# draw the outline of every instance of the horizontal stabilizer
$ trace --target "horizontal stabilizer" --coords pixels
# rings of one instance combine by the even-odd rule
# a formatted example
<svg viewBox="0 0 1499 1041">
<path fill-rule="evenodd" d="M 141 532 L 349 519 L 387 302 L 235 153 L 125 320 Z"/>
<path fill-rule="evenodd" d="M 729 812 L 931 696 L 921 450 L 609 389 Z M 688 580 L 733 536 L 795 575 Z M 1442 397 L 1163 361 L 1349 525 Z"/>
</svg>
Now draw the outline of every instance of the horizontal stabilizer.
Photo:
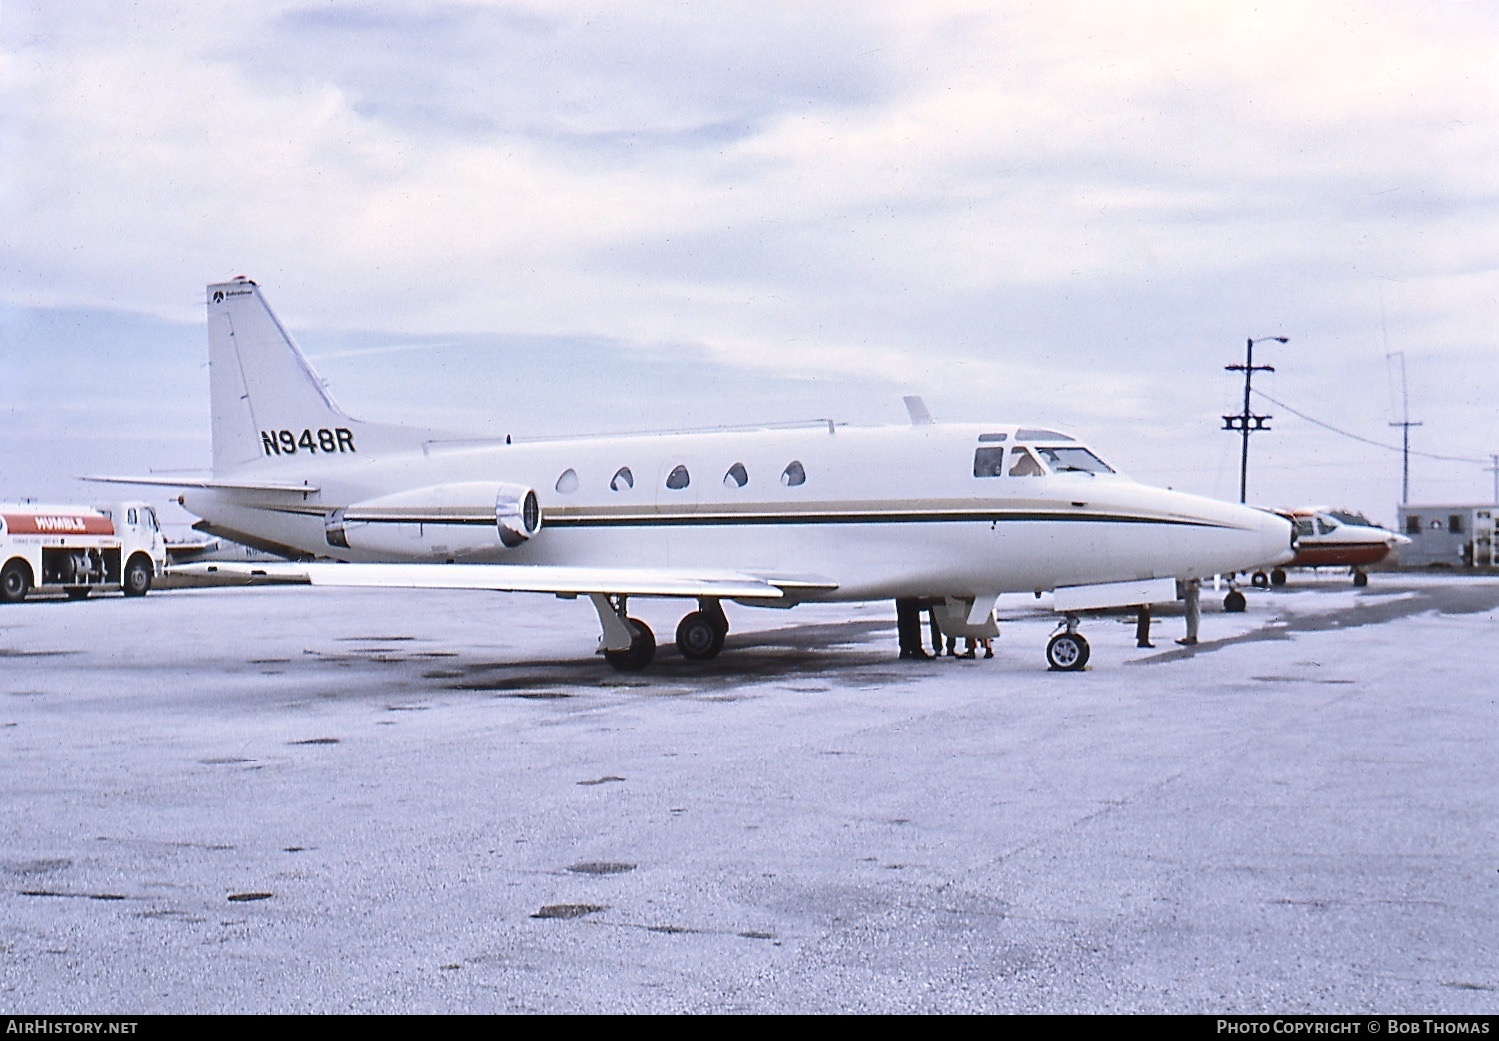
<svg viewBox="0 0 1499 1041">
<path fill-rule="evenodd" d="M 200 563 L 171 568 L 171 573 L 191 575 L 213 574 L 298 581 L 304 580 L 314 585 L 357 587 L 453 589 L 549 593 L 565 595 L 600 594 L 681 597 L 706 597 L 742 600 L 778 600 L 787 594 L 775 582 L 741 573 L 682 569 L 577 567 L 538 565 L 385 563 Z M 804 582 L 787 584 L 794 592 L 810 587 Z"/>
<path fill-rule="evenodd" d="M 240 479 L 155 476 L 144 477 L 136 476 L 84 475 L 80 479 L 90 482 L 165 487 L 277 492 L 313 493 L 319 490 L 319 486 L 307 482 Z"/>
</svg>

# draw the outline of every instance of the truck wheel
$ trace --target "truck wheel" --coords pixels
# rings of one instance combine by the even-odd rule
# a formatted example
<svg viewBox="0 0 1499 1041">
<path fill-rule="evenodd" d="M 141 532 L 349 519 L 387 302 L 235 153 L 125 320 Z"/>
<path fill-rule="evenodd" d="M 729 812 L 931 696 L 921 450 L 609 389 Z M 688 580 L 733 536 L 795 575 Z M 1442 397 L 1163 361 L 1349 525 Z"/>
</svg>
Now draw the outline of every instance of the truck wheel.
<svg viewBox="0 0 1499 1041">
<path fill-rule="evenodd" d="M 133 597 L 144 596 L 150 589 L 153 576 L 153 568 L 149 561 L 141 556 L 132 557 L 126 567 L 123 582 L 123 589 L 124 595 Z"/>
<path fill-rule="evenodd" d="M 14 559 L 5 564 L 4 568 L 0 570 L 0 602 L 17 603 L 24 600 L 32 584 L 32 575 L 29 567 L 24 560 Z"/>
</svg>

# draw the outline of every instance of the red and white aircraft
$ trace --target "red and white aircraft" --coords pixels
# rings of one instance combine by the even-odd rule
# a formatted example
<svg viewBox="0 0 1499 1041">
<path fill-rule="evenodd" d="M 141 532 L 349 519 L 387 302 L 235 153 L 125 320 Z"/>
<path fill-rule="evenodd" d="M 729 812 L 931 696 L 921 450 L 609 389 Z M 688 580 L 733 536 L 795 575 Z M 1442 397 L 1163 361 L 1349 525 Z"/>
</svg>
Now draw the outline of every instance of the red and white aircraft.
<svg viewBox="0 0 1499 1041">
<path fill-rule="evenodd" d="M 1253 585 L 1260 586 L 1270 585 L 1278 587 L 1286 582 L 1286 568 L 1348 567 L 1354 586 L 1364 587 L 1369 579 L 1364 567 L 1382 562 L 1391 551 L 1409 543 L 1409 538 L 1375 525 L 1361 514 L 1321 507 L 1307 507 L 1277 512 L 1294 524 L 1296 539 L 1296 555 L 1289 561 L 1268 571 L 1258 570 L 1252 576 Z"/>
</svg>

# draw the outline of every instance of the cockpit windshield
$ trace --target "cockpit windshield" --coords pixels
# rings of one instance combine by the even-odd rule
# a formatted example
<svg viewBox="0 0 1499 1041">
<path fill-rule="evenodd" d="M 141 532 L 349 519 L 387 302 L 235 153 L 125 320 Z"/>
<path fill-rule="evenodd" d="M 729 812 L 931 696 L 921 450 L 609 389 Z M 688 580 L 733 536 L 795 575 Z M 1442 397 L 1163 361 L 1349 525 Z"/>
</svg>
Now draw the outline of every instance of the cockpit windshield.
<svg viewBox="0 0 1499 1041">
<path fill-rule="evenodd" d="M 982 435 L 980 440 L 991 442 L 979 445 L 975 452 L 973 463 L 973 476 L 983 478 L 1007 476 L 1012 477 L 1043 476 L 1048 473 L 1064 474 L 1068 473 L 1113 474 L 1114 470 L 1089 450 L 1076 444 L 1043 446 L 1014 444 L 1007 449 L 1002 445 L 991 443 L 1003 439 L 1002 435 Z M 1034 433 L 1048 433 L 1052 432 L 1030 431 Z M 1066 435 L 1053 435 L 1060 438 Z"/>
<path fill-rule="evenodd" d="M 1037 447 L 1036 450 L 1051 470 L 1056 473 L 1082 472 L 1092 474 L 1113 474 L 1113 470 L 1089 450 L 1078 446 L 1058 446 L 1056 447 Z"/>
</svg>

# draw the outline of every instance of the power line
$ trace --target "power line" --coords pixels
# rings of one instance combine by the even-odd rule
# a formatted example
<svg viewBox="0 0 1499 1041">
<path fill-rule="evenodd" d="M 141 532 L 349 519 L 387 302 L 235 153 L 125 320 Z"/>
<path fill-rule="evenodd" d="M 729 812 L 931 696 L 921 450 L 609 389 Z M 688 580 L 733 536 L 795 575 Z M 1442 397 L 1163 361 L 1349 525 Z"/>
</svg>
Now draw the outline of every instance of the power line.
<svg viewBox="0 0 1499 1041">
<path fill-rule="evenodd" d="M 1312 424 L 1347 438 L 1392 452 L 1403 452 L 1402 446 L 1378 441 L 1350 432 L 1318 419 L 1282 402 L 1259 390 L 1254 390 L 1253 394 L 1283 409 Z M 1490 461 L 1490 457 L 1441 455 L 1412 449 L 1410 455 L 1442 461 L 1483 464 Z"/>
</svg>

